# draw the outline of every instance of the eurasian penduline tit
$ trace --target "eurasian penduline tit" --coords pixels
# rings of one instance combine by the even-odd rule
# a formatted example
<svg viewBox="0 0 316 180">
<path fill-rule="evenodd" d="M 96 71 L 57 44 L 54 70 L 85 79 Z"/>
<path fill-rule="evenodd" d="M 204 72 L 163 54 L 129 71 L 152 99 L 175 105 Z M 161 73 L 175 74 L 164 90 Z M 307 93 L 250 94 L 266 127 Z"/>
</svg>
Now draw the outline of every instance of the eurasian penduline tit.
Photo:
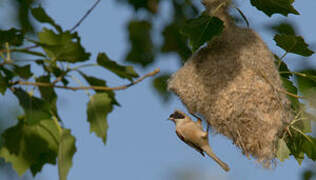
<svg viewBox="0 0 316 180">
<path fill-rule="evenodd" d="M 199 152 L 204 156 L 204 152 L 222 167 L 225 171 L 229 171 L 230 170 L 229 166 L 218 158 L 213 152 L 209 144 L 208 139 L 208 130 L 205 132 L 203 129 L 202 123 L 201 119 L 197 117 L 198 120 L 196 122 L 192 120 L 189 116 L 182 112 L 178 110 L 177 110 L 172 114 L 170 115 L 168 119 L 174 122 L 176 126 L 176 133 L 180 139 L 193 148 Z"/>
</svg>

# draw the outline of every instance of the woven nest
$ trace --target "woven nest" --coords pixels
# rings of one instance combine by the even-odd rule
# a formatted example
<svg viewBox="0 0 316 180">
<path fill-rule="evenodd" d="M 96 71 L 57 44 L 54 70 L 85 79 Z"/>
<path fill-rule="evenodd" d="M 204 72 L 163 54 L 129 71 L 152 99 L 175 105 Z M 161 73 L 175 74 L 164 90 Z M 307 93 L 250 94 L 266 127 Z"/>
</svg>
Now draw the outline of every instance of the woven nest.
<svg viewBox="0 0 316 180">
<path fill-rule="evenodd" d="M 197 52 L 176 72 L 172 76 L 168 82 L 168 89 L 177 94 L 190 113 L 198 114 L 202 115 L 215 132 L 222 134 L 232 140 L 235 145 L 239 147 L 246 156 L 250 155 L 265 165 L 269 165 L 276 155 L 277 140 L 293 117 L 290 103 L 285 94 L 282 85 L 279 75 L 274 63 L 274 56 L 257 33 L 250 29 L 236 26 L 226 11 L 226 7 L 216 11 L 216 16 L 223 20 L 225 27 L 222 35 L 211 41 L 206 47 L 201 49 Z M 204 4 L 209 10 L 214 4 L 203 1 Z"/>
</svg>

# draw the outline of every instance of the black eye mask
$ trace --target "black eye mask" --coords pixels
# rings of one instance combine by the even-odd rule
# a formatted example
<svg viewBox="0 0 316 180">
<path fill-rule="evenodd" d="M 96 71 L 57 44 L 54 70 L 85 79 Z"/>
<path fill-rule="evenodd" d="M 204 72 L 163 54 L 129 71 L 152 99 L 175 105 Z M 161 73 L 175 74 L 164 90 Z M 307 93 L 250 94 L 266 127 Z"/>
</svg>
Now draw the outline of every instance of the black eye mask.
<svg viewBox="0 0 316 180">
<path fill-rule="evenodd" d="M 185 116 L 178 112 L 175 112 L 169 116 L 169 118 L 180 119 L 184 119 L 185 117 Z"/>
</svg>

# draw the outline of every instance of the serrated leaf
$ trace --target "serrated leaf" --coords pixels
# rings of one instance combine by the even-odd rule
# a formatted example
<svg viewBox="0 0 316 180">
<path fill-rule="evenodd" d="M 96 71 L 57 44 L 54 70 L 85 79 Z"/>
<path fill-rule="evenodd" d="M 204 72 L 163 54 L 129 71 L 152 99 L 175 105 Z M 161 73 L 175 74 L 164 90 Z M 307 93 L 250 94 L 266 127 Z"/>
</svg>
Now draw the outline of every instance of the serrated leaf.
<svg viewBox="0 0 316 180">
<path fill-rule="evenodd" d="M 59 180 L 67 180 L 67 176 L 71 167 L 72 167 L 72 160 L 74 155 L 77 150 L 75 144 L 75 137 L 71 135 L 71 131 L 68 129 L 63 129 L 58 150 L 58 168 Z"/>
<path fill-rule="evenodd" d="M 34 42 L 38 45 L 42 47 L 47 54 L 51 59 L 59 61 L 63 61 L 71 63 L 82 62 L 88 60 L 90 56 L 90 53 L 85 52 L 85 50 L 81 44 L 80 39 L 77 33 L 72 33 L 68 31 L 63 32 L 58 34 L 55 33 L 51 30 L 44 28 L 43 31 L 39 32 L 38 35 L 40 42 Z"/>
<path fill-rule="evenodd" d="M 33 8 L 32 7 L 31 12 L 35 19 L 42 23 L 48 23 L 54 27 L 55 27 L 55 28 L 58 32 L 62 32 L 62 28 L 58 25 L 56 24 L 52 18 L 48 16 L 44 9 L 40 6 L 36 7 L 38 8 Z"/>
<path fill-rule="evenodd" d="M 129 22 L 128 28 L 129 40 L 131 48 L 129 50 L 125 58 L 125 60 L 132 63 L 141 65 L 144 67 L 154 62 L 154 45 L 151 38 L 151 31 L 152 27 L 151 22 L 147 21 L 141 21 L 133 20 Z"/>
<path fill-rule="evenodd" d="M 291 13 L 292 14 L 300 15 L 292 5 L 293 1 L 291 0 L 251 0 L 252 7 L 253 6 L 254 6 L 259 10 L 263 11 L 266 15 L 270 16 L 277 13 L 286 16 Z"/>
<path fill-rule="evenodd" d="M 169 24 L 169 25 L 165 27 L 162 33 L 163 34 L 164 42 L 161 48 L 161 50 L 163 53 L 174 52 L 178 53 L 183 61 L 186 61 L 192 54 L 190 49 L 187 44 L 187 39 L 184 35 L 183 37 L 179 31 L 181 24 L 177 23 L 172 23 L 174 24 Z"/>
<path fill-rule="evenodd" d="M 80 71 L 79 70 L 80 75 L 92 86 L 102 86 L 107 87 L 106 81 L 104 80 L 102 80 L 92 76 L 89 76 Z M 95 90 L 96 93 L 107 93 L 111 99 L 113 103 L 114 104 L 118 106 L 120 106 L 120 105 L 117 101 L 115 97 L 115 92 L 113 91 L 107 91 Z"/>
<path fill-rule="evenodd" d="M 223 22 L 219 18 L 215 17 L 208 16 L 208 15 L 204 13 L 197 18 L 188 20 L 180 31 L 183 35 L 188 37 L 190 44 L 191 47 L 194 53 L 195 49 L 196 50 L 206 42 L 211 40 L 216 36 L 220 35 L 222 32 L 224 27 Z"/>
<path fill-rule="evenodd" d="M 107 121 L 107 117 L 108 113 L 112 112 L 113 108 L 112 104 L 111 99 L 108 94 L 104 93 L 96 93 L 96 94 L 91 97 L 90 96 L 90 101 L 88 102 L 87 109 L 87 113 L 88 121 L 90 124 L 90 132 L 95 132 L 96 135 L 101 138 L 104 144 L 106 143 L 108 125 Z"/>
<path fill-rule="evenodd" d="M 31 71 L 31 67 L 28 63 L 28 65 L 22 66 L 14 65 L 14 72 L 23 79 L 27 80 L 28 79 L 34 74 Z"/>
<path fill-rule="evenodd" d="M 6 79 L 1 73 L 0 71 L 0 92 L 3 96 L 5 94 L 8 84 L 7 80 Z"/>
<path fill-rule="evenodd" d="M 287 52 L 288 52 L 304 56 L 311 56 L 314 52 L 308 48 L 308 46 L 305 42 L 303 38 L 300 36 L 291 35 L 283 34 L 278 34 L 274 36 L 274 40 L 278 46 L 285 50 Z"/>
<path fill-rule="evenodd" d="M 38 123 L 34 125 L 30 125 L 25 123 L 24 121 L 20 121 L 16 126 L 9 128 L 2 134 L 3 144 L 0 150 L 0 157 L 4 158 L 6 162 L 11 163 L 14 169 L 20 176 L 25 173 L 26 169 L 30 169 L 34 177 L 39 171 L 40 171 L 44 165 L 48 163 L 52 164 L 56 164 L 56 160 L 60 135 L 57 125 L 50 118 L 49 120 L 43 120 Z"/>
<path fill-rule="evenodd" d="M 288 79 L 284 77 L 281 77 L 282 82 L 283 82 L 282 84 L 284 88 L 286 91 L 291 93 L 297 95 L 297 89 L 293 84 L 293 82 Z M 297 98 L 292 96 L 287 95 L 288 98 L 291 102 L 291 107 L 296 111 L 298 111 L 300 107 L 300 104 Z"/>
<path fill-rule="evenodd" d="M 125 78 L 131 81 L 133 80 L 131 79 L 138 77 L 139 75 L 137 74 L 132 66 L 123 66 L 118 64 L 114 61 L 109 58 L 105 53 L 99 53 L 97 59 L 97 63 L 101 66 L 109 70 L 117 75 L 122 78 Z"/>
<path fill-rule="evenodd" d="M 161 96 L 164 101 L 165 102 L 169 100 L 171 94 L 167 89 L 167 81 L 170 77 L 170 74 L 164 74 L 159 76 L 154 79 L 153 78 L 152 84 L 157 93 Z"/>
<path fill-rule="evenodd" d="M 0 30 L 0 49 L 7 41 L 9 44 L 10 45 L 17 46 L 21 46 L 23 43 L 24 38 L 24 34 L 21 31 L 14 28 L 12 28 L 8 30 Z"/>
<path fill-rule="evenodd" d="M 50 112 L 50 108 L 49 104 L 42 99 L 32 96 L 20 88 L 15 88 L 14 92 L 13 92 L 16 97 L 18 98 L 20 106 L 23 108 L 25 115 L 25 119 L 26 123 L 33 124 L 35 124 L 39 122 L 44 119 L 50 119 L 52 116 Z"/>
<path fill-rule="evenodd" d="M 286 159 L 288 159 L 290 154 L 290 150 L 288 149 L 287 145 L 283 139 L 279 139 L 278 142 L 278 146 L 276 155 L 278 159 L 282 162 Z"/>
</svg>

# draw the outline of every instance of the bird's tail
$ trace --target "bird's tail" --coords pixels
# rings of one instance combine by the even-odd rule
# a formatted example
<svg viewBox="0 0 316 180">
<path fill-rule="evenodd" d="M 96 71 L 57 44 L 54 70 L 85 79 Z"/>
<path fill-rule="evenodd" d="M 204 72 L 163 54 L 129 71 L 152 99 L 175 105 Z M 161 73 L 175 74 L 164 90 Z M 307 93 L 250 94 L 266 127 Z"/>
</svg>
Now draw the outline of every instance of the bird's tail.
<svg viewBox="0 0 316 180">
<path fill-rule="evenodd" d="M 210 157 L 217 163 L 226 171 L 229 171 L 230 170 L 229 166 L 218 158 L 213 152 L 210 146 L 208 145 L 203 146 L 202 148 L 205 152 Z"/>
</svg>

